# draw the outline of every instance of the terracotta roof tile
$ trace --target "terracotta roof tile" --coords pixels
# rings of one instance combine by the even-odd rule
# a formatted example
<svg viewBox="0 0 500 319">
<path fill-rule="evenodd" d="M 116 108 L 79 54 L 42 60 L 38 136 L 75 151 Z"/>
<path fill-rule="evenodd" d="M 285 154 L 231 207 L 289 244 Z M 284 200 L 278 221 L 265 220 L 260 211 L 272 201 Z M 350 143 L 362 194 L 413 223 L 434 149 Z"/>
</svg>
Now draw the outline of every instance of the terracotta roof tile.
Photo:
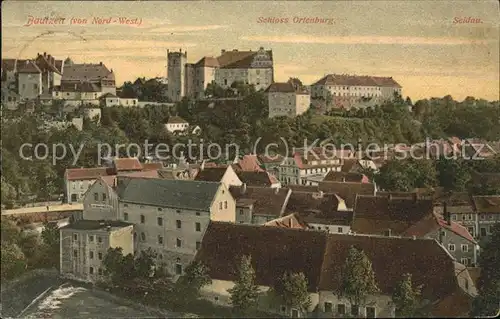
<svg viewBox="0 0 500 319">
<path fill-rule="evenodd" d="M 66 169 L 65 175 L 67 180 L 90 180 L 98 178 L 100 176 L 104 176 L 109 175 L 109 169 L 107 168 L 102 167 L 100 168 L 82 168 Z"/>
<path fill-rule="evenodd" d="M 296 214 L 292 214 L 272 220 L 264 224 L 264 226 L 282 227 L 285 228 L 301 229 L 305 230 L 309 228 L 308 227 L 307 224 L 303 222 L 301 218 Z"/>
<path fill-rule="evenodd" d="M 238 164 L 241 170 L 244 171 L 264 171 L 261 167 L 258 159 L 256 155 L 244 155 L 243 158 L 242 158 L 238 160 Z"/>
<path fill-rule="evenodd" d="M 155 162 L 153 163 L 143 163 L 142 166 L 143 170 L 158 170 L 163 169 L 163 165 L 162 163 Z"/>
</svg>

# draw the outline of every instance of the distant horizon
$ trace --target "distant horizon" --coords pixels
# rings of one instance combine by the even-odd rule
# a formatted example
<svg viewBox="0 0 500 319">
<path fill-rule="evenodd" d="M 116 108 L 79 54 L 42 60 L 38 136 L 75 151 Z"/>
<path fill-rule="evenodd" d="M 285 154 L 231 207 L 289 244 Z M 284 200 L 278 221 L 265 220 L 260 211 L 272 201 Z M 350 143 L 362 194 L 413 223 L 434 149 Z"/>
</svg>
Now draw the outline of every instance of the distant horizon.
<svg viewBox="0 0 500 319">
<path fill-rule="evenodd" d="M 417 100 L 450 95 L 459 102 L 469 96 L 490 101 L 500 101 L 500 78 L 498 1 L 463 1 L 450 3 L 430 1 L 322 2 L 262 2 L 254 1 L 250 4 L 238 2 L 169 2 L 92 2 L 8 1 L 2 3 L 2 49 L 4 57 L 34 59 L 37 53 L 46 52 L 63 61 L 68 57 L 78 63 L 103 63 L 115 73 L 117 85 L 140 78 L 167 77 L 167 49 L 188 51 L 188 63 L 196 62 L 205 56 L 219 57 L 221 49 L 256 50 L 260 47 L 273 50 L 274 80 L 281 83 L 295 76 L 308 86 L 328 74 L 341 74 L 392 77 L 403 87 L 402 96 Z M 51 24 L 33 24 L 36 18 L 46 22 L 50 20 Z M 93 24 L 108 20 L 107 24 Z"/>
</svg>

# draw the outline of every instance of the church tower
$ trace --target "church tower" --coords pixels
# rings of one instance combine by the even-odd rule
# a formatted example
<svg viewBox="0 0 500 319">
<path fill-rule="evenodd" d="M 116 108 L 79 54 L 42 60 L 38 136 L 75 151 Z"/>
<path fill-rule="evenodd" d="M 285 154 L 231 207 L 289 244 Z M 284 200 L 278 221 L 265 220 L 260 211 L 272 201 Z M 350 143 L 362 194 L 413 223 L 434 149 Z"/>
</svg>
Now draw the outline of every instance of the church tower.
<svg viewBox="0 0 500 319">
<path fill-rule="evenodd" d="M 175 52 L 167 50 L 167 54 L 168 62 L 167 60 L 168 83 L 168 97 L 174 102 L 180 101 L 185 94 L 185 66 L 187 62 L 187 51 L 183 53 L 181 48 L 179 52 Z"/>
</svg>

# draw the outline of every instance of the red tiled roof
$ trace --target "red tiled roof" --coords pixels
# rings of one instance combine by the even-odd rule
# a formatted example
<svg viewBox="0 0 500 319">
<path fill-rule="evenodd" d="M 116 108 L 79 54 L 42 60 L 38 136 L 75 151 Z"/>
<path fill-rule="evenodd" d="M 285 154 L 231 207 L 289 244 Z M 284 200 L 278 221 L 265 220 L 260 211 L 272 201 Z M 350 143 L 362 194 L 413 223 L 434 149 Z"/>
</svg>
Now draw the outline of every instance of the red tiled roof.
<svg viewBox="0 0 500 319">
<path fill-rule="evenodd" d="M 307 223 L 306 225 L 297 214 L 291 214 L 286 216 L 272 220 L 264 224 L 266 226 L 280 227 L 298 229 L 308 229 Z"/>
<path fill-rule="evenodd" d="M 100 82 L 101 80 L 114 81 L 115 79 L 114 73 L 113 73 L 103 64 L 72 64 L 64 67 L 64 70 L 61 82 L 71 81 L 79 81 Z"/>
<path fill-rule="evenodd" d="M 219 67 L 219 63 L 217 59 L 213 57 L 204 57 L 198 61 L 195 65 L 197 67 L 213 67 L 211 68 Z"/>
<path fill-rule="evenodd" d="M 490 196 L 473 196 L 473 200 L 475 209 L 478 213 L 500 213 L 500 195 L 492 195 Z"/>
<path fill-rule="evenodd" d="M 282 163 L 285 158 L 281 155 L 272 156 L 258 155 L 258 158 L 261 163 Z"/>
<path fill-rule="evenodd" d="M 356 86 L 361 86 L 384 87 L 392 87 L 401 88 L 401 86 L 394 80 L 390 77 L 359 76 L 352 75 L 348 75 L 328 74 L 313 84 L 314 85 L 333 85 Z"/>
<path fill-rule="evenodd" d="M 143 163 L 142 166 L 143 170 L 158 170 L 163 169 L 163 165 L 162 163 L 158 163 L 154 162 L 156 163 Z"/>
<path fill-rule="evenodd" d="M 66 169 L 65 175 L 67 180 L 89 180 L 98 178 L 100 176 L 104 176 L 108 175 L 109 169 L 107 168 L 101 167 L 103 168 L 84 168 Z"/>
<path fill-rule="evenodd" d="M 251 68 L 254 61 L 255 56 L 257 55 L 258 51 L 240 51 L 235 50 L 231 51 L 225 51 L 217 58 L 220 68 Z M 272 49 L 265 52 L 268 53 L 272 62 Z"/>
<path fill-rule="evenodd" d="M 451 224 L 449 224 L 439 215 L 435 213 L 435 214 L 427 216 L 404 231 L 404 235 L 409 236 L 425 237 L 427 235 L 439 229 L 443 228 L 448 230 L 474 243 L 477 243 L 472 236 L 465 227 L 455 222 L 451 221 Z"/>
<path fill-rule="evenodd" d="M 256 155 L 244 155 L 242 159 L 239 159 L 238 164 L 241 170 L 244 171 L 264 171 L 261 167 Z"/>
<path fill-rule="evenodd" d="M 116 158 L 112 161 L 114 166 L 117 171 L 123 171 L 140 170 L 143 168 L 142 165 L 137 158 Z"/>
</svg>

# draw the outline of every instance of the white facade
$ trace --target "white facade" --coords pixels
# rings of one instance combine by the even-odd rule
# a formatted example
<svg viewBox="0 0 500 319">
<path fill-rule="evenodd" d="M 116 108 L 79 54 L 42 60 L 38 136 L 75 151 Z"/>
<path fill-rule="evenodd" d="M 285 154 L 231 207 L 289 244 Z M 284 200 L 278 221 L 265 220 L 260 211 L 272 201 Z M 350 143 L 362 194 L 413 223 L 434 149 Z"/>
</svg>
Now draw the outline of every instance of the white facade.
<svg viewBox="0 0 500 319">
<path fill-rule="evenodd" d="M 309 94 L 305 94 L 288 92 L 268 92 L 269 118 L 283 116 L 294 117 L 298 115 L 302 114 L 308 110 L 310 106 L 311 102 Z"/>
<path fill-rule="evenodd" d="M 19 73 L 18 76 L 19 81 L 19 85 L 18 92 L 22 99 L 34 99 L 38 97 L 42 92 L 42 78 L 40 73 Z"/>
<path fill-rule="evenodd" d="M 172 133 L 178 131 L 184 132 L 189 126 L 189 123 L 168 123 L 164 125 L 167 130 L 168 131 Z"/>
<path fill-rule="evenodd" d="M 119 101 L 120 105 L 126 107 L 134 107 L 138 106 L 138 99 L 136 98 L 120 98 Z"/>
<path fill-rule="evenodd" d="M 286 158 L 283 162 L 278 168 L 277 176 L 279 180 L 282 184 L 287 184 L 306 185 L 308 182 L 310 186 L 312 184 L 306 179 L 320 175 L 324 178 L 330 171 L 341 171 L 341 165 L 340 167 L 341 159 L 327 159 L 314 161 L 306 168 L 299 168 L 295 159 L 293 158 Z"/>
<path fill-rule="evenodd" d="M 89 188 L 97 179 L 74 180 L 69 180 L 65 179 L 65 185 L 67 197 L 67 201 L 69 204 L 76 203 L 82 203 L 85 194 Z"/>
</svg>

